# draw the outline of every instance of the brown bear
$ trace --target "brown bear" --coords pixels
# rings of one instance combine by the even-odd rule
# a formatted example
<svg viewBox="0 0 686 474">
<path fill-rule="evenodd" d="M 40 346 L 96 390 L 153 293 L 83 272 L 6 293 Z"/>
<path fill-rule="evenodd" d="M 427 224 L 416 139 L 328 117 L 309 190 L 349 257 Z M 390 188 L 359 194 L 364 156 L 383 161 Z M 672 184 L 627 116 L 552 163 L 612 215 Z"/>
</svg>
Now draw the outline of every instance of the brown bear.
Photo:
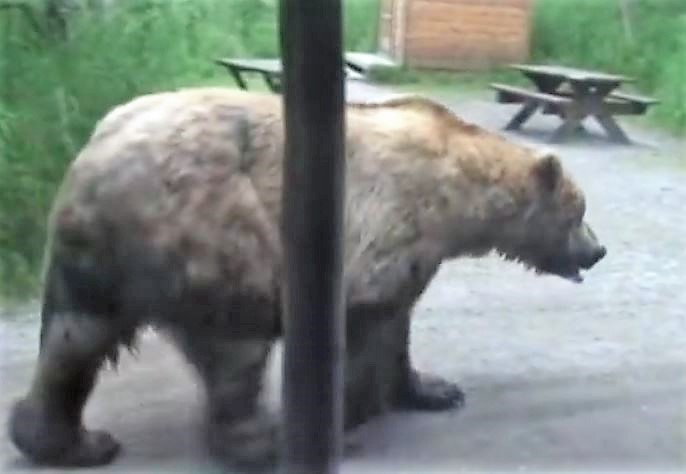
<svg viewBox="0 0 686 474">
<path fill-rule="evenodd" d="M 210 451 L 221 460 L 251 467 L 276 460 L 277 426 L 257 402 L 269 350 L 281 333 L 280 296 L 282 253 L 279 229 L 283 140 L 281 97 L 219 88 L 197 88 L 142 96 L 115 108 L 96 125 L 95 131 L 68 170 L 50 215 L 46 256 L 40 346 L 36 372 L 28 394 L 14 405 L 9 422 L 11 440 L 28 457 L 42 464 L 81 466 L 108 464 L 119 452 L 119 444 L 107 432 L 86 430 L 81 415 L 103 361 L 116 360 L 119 346 L 132 344 L 137 329 L 149 323 L 168 332 L 203 378 L 207 396 L 207 438 Z M 456 385 L 413 369 L 408 348 L 411 309 L 444 260 L 494 251 L 540 272 L 580 281 L 580 269 L 592 268 L 606 253 L 584 220 L 585 198 L 554 155 L 538 153 L 462 121 L 442 105 L 417 97 L 405 97 L 374 104 L 351 104 L 347 107 L 345 248 L 344 262 L 347 339 L 345 426 L 353 427 L 388 408 L 443 409 L 463 404 L 463 394 Z"/>
</svg>

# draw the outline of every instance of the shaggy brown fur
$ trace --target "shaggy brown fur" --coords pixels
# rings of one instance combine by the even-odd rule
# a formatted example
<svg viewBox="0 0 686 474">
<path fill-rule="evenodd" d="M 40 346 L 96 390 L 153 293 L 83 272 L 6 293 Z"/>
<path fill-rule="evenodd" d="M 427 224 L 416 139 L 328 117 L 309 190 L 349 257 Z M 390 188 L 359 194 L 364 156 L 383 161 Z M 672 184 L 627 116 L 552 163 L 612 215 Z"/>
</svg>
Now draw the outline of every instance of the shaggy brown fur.
<svg viewBox="0 0 686 474">
<path fill-rule="evenodd" d="M 281 244 L 279 235 L 283 134 L 280 97 L 210 88 L 155 94 L 138 98 L 111 111 L 97 126 L 91 138 L 70 167 L 51 213 L 40 352 L 36 375 L 28 395 L 14 406 L 9 429 L 14 443 L 30 458 L 47 464 L 96 465 L 112 461 L 120 446 L 107 433 L 84 430 L 80 416 L 104 358 L 116 358 L 117 345 L 130 343 L 138 327 L 149 322 L 169 331 L 203 378 L 208 395 L 208 442 L 213 453 L 224 460 L 250 463 L 274 458 L 275 428 L 256 403 L 263 371 L 272 342 L 280 335 Z M 535 269 L 579 281 L 579 268 L 591 268 L 605 253 L 584 221 L 584 197 L 552 154 L 541 155 L 463 122 L 442 106 L 421 98 L 402 98 L 381 103 L 352 105 L 347 110 L 345 252 L 348 358 L 346 372 L 346 426 L 352 427 L 389 407 L 440 409 L 461 405 L 464 396 L 456 385 L 414 371 L 409 360 L 408 344 L 411 309 L 445 259 L 494 251 Z"/>
</svg>

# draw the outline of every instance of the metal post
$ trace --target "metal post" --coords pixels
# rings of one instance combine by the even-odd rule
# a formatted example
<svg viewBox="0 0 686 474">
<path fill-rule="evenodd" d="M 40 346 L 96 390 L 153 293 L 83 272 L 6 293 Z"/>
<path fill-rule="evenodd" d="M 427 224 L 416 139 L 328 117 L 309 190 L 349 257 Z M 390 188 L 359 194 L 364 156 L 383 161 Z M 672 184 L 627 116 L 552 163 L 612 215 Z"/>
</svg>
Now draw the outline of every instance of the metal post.
<svg viewBox="0 0 686 474">
<path fill-rule="evenodd" d="M 284 466 L 287 474 L 333 474 L 337 473 L 342 447 L 343 406 L 344 320 L 342 290 L 342 246 L 344 199 L 344 136 L 345 132 L 341 0 L 280 0 L 280 35 L 282 54 L 282 87 L 285 110 L 285 151 L 282 226 L 284 242 L 285 280 L 283 294 L 285 339 L 283 372 L 284 442 Z"/>
</svg>

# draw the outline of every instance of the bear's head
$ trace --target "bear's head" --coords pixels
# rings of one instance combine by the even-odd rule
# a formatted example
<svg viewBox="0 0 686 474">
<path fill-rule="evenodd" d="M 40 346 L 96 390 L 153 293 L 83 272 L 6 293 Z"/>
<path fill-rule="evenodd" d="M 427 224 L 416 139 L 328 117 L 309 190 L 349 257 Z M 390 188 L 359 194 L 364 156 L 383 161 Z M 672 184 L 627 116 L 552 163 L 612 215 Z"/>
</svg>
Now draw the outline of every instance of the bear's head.
<svg viewBox="0 0 686 474">
<path fill-rule="evenodd" d="M 584 219 L 585 209 L 585 201 L 583 193 L 565 173 L 558 157 L 548 151 L 537 155 L 536 159 L 526 171 L 527 184 L 526 201 L 521 209 L 513 216 L 516 221 L 496 247 L 508 258 L 517 260 L 539 273 L 555 275 L 577 283 L 583 281 L 581 270 L 589 270 L 607 254 L 606 248 L 600 243 L 591 227 Z"/>
</svg>

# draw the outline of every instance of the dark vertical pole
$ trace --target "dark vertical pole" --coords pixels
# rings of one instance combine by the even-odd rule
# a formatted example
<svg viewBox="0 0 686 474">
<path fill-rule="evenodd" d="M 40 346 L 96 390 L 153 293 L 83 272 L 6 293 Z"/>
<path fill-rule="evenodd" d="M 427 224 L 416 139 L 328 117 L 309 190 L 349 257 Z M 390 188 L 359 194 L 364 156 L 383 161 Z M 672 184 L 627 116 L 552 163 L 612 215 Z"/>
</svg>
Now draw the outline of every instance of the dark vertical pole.
<svg viewBox="0 0 686 474">
<path fill-rule="evenodd" d="M 341 0 L 280 0 L 280 35 L 283 65 L 283 101 L 285 108 L 285 151 L 282 223 L 283 227 L 285 271 L 284 297 L 285 331 L 283 400 L 284 404 L 285 468 L 286 473 L 334 474 L 338 469 L 342 439 L 344 327 L 342 301 L 342 247 L 344 196 L 344 99 Z"/>
</svg>

